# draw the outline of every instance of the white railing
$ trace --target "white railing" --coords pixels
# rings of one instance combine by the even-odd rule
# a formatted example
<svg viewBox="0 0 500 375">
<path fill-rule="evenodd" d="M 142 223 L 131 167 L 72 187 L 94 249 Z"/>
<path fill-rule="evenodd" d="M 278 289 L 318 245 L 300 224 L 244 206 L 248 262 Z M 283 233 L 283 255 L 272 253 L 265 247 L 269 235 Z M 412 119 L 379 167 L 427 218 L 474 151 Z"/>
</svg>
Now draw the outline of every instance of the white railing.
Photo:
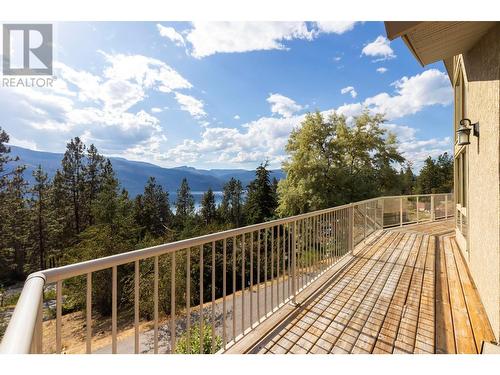
<svg viewBox="0 0 500 375">
<path fill-rule="evenodd" d="M 63 300 L 65 284 L 76 278 L 85 278 L 81 292 L 85 294 L 85 352 L 91 354 L 93 341 L 92 281 L 96 274 L 103 271 L 110 272 L 107 287 L 111 288 L 111 353 L 118 353 L 118 272 L 121 267 L 133 273 L 133 301 L 134 353 L 141 352 L 140 289 L 146 273 L 140 268 L 146 264 L 152 275 L 152 352 L 175 352 L 181 335 L 187 352 L 192 353 L 190 336 L 197 327 L 196 335 L 204 337 L 203 329 L 210 329 L 211 339 L 209 345 L 202 339 L 196 351 L 203 353 L 227 349 L 284 304 L 294 300 L 295 296 L 347 254 L 352 252 L 355 246 L 376 231 L 388 227 L 452 217 L 454 213 L 451 193 L 378 198 L 189 239 L 42 271 L 28 277 L 3 339 L 0 353 L 41 353 L 71 351 L 63 342 Z M 44 344 L 43 299 L 44 289 L 55 284 L 55 346 L 47 349 Z M 159 309 L 160 280 L 166 280 L 162 296 L 168 295 L 170 302 L 161 320 Z M 163 340 L 159 337 L 160 325 L 168 328 Z"/>
</svg>

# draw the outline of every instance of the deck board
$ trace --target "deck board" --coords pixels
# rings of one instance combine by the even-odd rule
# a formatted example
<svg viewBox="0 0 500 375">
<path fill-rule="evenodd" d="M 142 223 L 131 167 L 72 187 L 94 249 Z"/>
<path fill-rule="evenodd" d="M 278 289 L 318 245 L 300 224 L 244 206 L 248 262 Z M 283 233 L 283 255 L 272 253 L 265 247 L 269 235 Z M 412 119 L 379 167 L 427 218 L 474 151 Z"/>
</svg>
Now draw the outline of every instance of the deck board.
<svg viewBox="0 0 500 375">
<path fill-rule="evenodd" d="M 384 230 L 370 242 L 360 244 L 358 251 L 352 261 L 333 279 L 327 282 L 320 291 L 263 338 L 260 344 L 248 349 L 253 353 L 388 353 L 478 353 L 483 341 L 492 341 L 494 337 L 475 286 L 453 237 L 453 222 L 448 220 L 421 224 Z"/>
</svg>

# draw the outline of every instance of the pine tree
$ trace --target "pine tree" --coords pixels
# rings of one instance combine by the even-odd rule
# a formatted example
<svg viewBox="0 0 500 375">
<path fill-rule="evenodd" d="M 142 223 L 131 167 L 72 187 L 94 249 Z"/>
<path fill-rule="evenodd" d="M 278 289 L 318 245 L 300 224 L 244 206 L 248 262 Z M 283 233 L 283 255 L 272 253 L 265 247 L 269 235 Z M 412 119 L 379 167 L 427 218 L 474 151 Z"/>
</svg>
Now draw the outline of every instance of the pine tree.
<svg viewBox="0 0 500 375">
<path fill-rule="evenodd" d="M 94 219 L 91 209 L 98 193 L 99 193 L 103 179 L 102 175 L 106 160 L 103 156 L 99 154 L 97 149 L 92 143 L 87 150 L 85 174 L 86 203 L 88 207 L 88 225 L 93 225 Z"/>
<path fill-rule="evenodd" d="M 268 163 L 267 161 L 257 167 L 255 174 L 255 179 L 247 186 L 247 197 L 245 207 L 245 216 L 248 224 L 252 224 L 262 222 L 273 217 L 277 206 L 276 196 L 270 178 L 270 171 L 267 169 Z"/>
<path fill-rule="evenodd" d="M 143 229 L 142 235 L 149 233 L 156 237 L 163 236 L 168 228 L 171 227 L 172 215 L 170 208 L 168 192 L 163 191 L 162 186 L 156 183 L 156 179 L 154 177 L 150 177 L 147 182 L 142 195 L 136 196 L 134 206 L 136 221 Z"/>
<path fill-rule="evenodd" d="M 219 208 L 220 212 L 220 217 L 224 218 L 225 221 L 232 224 L 234 227 L 238 227 L 243 224 L 242 199 L 243 201 L 243 189 L 241 181 L 234 178 L 232 178 L 223 186 L 223 197 L 222 202 Z"/>
<path fill-rule="evenodd" d="M 67 148 L 62 161 L 62 174 L 65 191 L 69 198 L 72 211 L 73 220 L 72 220 L 74 232 L 75 234 L 79 234 L 85 227 L 82 220 L 84 213 L 84 201 L 85 197 L 84 193 L 85 189 L 84 179 L 85 173 L 85 169 L 84 156 L 85 146 L 81 141 L 79 137 L 76 137 L 67 144 Z"/>
<path fill-rule="evenodd" d="M 50 215 L 49 211 L 49 194 L 50 184 L 47 173 L 44 172 L 41 165 L 32 173 L 36 183 L 31 187 L 31 197 L 30 201 L 31 205 L 32 229 L 32 235 L 31 258 L 38 259 L 38 269 L 41 270 L 45 269 L 46 254 L 47 254 L 49 238 L 49 221 L 48 216 Z M 36 266 L 32 260 L 32 267 Z"/>
<path fill-rule="evenodd" d="M 206 225 L 209 225 L 215 222 L 217 214 L 215 200 L 215 196 L 212 189 L 210 187 L 203 195 L 201 201 L 201 215 L 203 220 Z"/>
<path fill-rule="evenodd" d="M 177 192 L 176 208 L 176 212 L 175 214 L 178 224 L 185 226 L 191 218 L 193 218 L 195 212 L 194 209 L 194 199 L 191 192 L 187 179 L 184 177 Z"/>
</svg>

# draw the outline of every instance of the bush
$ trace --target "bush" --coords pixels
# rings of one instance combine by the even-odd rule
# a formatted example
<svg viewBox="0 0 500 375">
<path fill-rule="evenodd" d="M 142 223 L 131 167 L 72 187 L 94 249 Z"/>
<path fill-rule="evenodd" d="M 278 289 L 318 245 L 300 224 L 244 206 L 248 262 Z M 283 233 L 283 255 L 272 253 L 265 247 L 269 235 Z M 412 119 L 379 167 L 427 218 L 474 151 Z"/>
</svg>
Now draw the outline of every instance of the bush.
<svg viewBox="0 0 500 375">
<path fill-rule="evenodd" d="M 199 324 L 197 324 L 190 329 L 188 341 L 188 332 L 186 332 L 181 336 L 177 342 L 176 347 L 175 354 L 200 354 L 200 328 Z M 210 354 L 214 353 L 218 351 L 222 348 L 222 340 L 220 336 L 215 336 L 215 345 L 213 353 L 212 350 L 212 332 L 210 324 L 205 321 L 203 324 L 203 354 Z"/>
</svg>

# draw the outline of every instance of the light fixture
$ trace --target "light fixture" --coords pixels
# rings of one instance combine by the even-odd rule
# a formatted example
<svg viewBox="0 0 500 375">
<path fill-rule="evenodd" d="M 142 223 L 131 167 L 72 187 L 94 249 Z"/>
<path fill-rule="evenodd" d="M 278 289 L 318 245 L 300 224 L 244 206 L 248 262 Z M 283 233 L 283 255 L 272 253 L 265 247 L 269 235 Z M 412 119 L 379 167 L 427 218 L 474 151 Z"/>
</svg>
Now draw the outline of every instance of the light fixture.
<svg viewBox="0 0 500 375">
<path fill-rule="evenodd" d="M 460 145 L 469 145 L 470 143 L 470 134 L 471 128 L 473 131 L 473 135 L 477 137 L 479 137 L 479 122 L 472 124 L 470 119 L 465 118 L 465 119 L 460 120 L 460 126 L 457 131 L 457 144 Z"/>
</svg>

